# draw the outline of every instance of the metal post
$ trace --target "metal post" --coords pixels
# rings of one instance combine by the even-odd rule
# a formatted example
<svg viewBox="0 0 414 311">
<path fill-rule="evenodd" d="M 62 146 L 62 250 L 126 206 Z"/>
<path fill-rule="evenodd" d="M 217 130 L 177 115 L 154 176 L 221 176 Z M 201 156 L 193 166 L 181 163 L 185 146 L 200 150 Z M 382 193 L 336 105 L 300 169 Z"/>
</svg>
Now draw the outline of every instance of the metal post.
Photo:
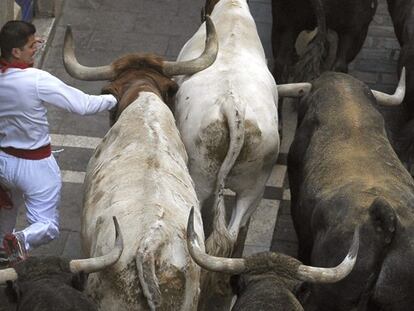
<svg viewBox="0 0 414 311">
<path fill-rule="evenodd" d="M 2 27 L 7 21 L 15 19 L 14 18 L 14 0 L 1 0 L 0 3 L 0 27 Z"/>
</svg>

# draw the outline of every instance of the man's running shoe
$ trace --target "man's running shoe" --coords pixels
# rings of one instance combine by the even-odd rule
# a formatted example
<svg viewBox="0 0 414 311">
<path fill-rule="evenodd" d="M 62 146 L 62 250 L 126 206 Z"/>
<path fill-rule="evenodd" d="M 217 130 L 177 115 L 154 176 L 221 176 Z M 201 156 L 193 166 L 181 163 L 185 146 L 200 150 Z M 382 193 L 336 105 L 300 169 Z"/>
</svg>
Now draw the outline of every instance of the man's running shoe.
<svg viewBox="0 0 414 311">
<path fill-rule="evenodd" d="M 16 263 L 23 260 L 27 258 L 27 252 L 25 248 L 23 243 L 20 241 L 18 239 L 14 234 L 6 234 L 3 241 L 3 246 L 9 261 L 9 264 L 12 266 Z"/>
</svg>

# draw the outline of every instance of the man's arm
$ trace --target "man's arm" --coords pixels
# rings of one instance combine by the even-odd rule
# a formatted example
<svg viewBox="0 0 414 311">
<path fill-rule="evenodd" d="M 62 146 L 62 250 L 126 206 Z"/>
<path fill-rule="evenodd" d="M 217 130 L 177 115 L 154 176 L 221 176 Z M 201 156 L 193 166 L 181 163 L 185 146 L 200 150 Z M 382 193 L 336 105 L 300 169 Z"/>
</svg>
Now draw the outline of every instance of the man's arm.
<svg viewBox="0 0 414 311">
<path fill-rule="evenodd" d="M 43 101 L 77 114 L 84 115 L 94 114 L 102 111 L 109 110 L 115 107 L 117 103 L 116 99 L 112 94 L 98 95 L 89 95 L 80 90 L 66 84 L 59 79 L 44 71 L 40 71 L 37 81 L 37 85 L 36 85 L 39 98 Z"/>
</svg>

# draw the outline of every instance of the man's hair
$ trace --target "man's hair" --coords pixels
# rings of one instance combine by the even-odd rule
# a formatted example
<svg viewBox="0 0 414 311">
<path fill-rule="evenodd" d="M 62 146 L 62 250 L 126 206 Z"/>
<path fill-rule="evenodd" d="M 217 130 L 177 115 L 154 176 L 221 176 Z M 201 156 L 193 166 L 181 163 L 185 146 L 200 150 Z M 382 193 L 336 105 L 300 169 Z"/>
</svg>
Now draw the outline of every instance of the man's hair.
<svg viewBox="0 0 414 311">
<path fill-rule="evenodd" d="M 27 43 L 30 36 L 35 34 L 36 30 L 35 26 L 29 22 L 13 20 L 8 22 L 1 28 L 0 33 L 0 44 L 1 56 L 5 58 L 11 58 L 11 53 L 13 48 L 23 48 L 26 43 Z"/>
</svg>

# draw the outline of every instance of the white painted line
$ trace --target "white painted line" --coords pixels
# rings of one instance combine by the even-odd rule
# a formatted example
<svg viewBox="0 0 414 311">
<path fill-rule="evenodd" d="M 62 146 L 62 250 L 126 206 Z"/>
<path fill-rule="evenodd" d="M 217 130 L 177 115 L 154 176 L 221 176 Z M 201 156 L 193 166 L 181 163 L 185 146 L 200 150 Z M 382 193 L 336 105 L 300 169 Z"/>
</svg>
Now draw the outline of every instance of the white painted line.
<svg viewBox="0 0 414 311">
<path fill-rule="evenodd" d="M 74 135 L 70 135 L 50 134 L 52 143 L 53 146 L 74 147 L 78 148 L 95 149 L 102 140 L 103 139 L 98 137 L 78 136 Z"/>
<path fill-rule="evenodd" d="M 249 248 L 245 248 L 243 252 L 243 256 L 247 256 L 252 254 L 251 252 L 258 248 L 263 248 L 269 250 L 271 245 L 273 234 L 275 228 L 277 216 L 280 204 L 280 201 L 274 200 L 262 199 L 262 200 L 257 209 L 252 216 L 250 222 L 245 242 L 245 245 L 251 246 Z"/>
<path fill-rule="evenodd" d="M 68 183 L 72 183 L 83 184 L 85 177 L 85 172 L 73 171 L 65 170 L 61 170 L 62 181 Z"/>
<path fill-rule="evenodd" d="M 278 164 L 273 167 L 272 172 L 268 180 L 266 185 L 275 187 L 282 188 L 286 174 L 287 170 L 287 166 L 285 165 L 278 165 Z"/>
<path fill-rule="evenodd" d="M 283 193 L 283 200 L 288 201 L 292 200 L 291 199 L 291 196 L 290 189 L 285 189 Z"/>
</svg>

